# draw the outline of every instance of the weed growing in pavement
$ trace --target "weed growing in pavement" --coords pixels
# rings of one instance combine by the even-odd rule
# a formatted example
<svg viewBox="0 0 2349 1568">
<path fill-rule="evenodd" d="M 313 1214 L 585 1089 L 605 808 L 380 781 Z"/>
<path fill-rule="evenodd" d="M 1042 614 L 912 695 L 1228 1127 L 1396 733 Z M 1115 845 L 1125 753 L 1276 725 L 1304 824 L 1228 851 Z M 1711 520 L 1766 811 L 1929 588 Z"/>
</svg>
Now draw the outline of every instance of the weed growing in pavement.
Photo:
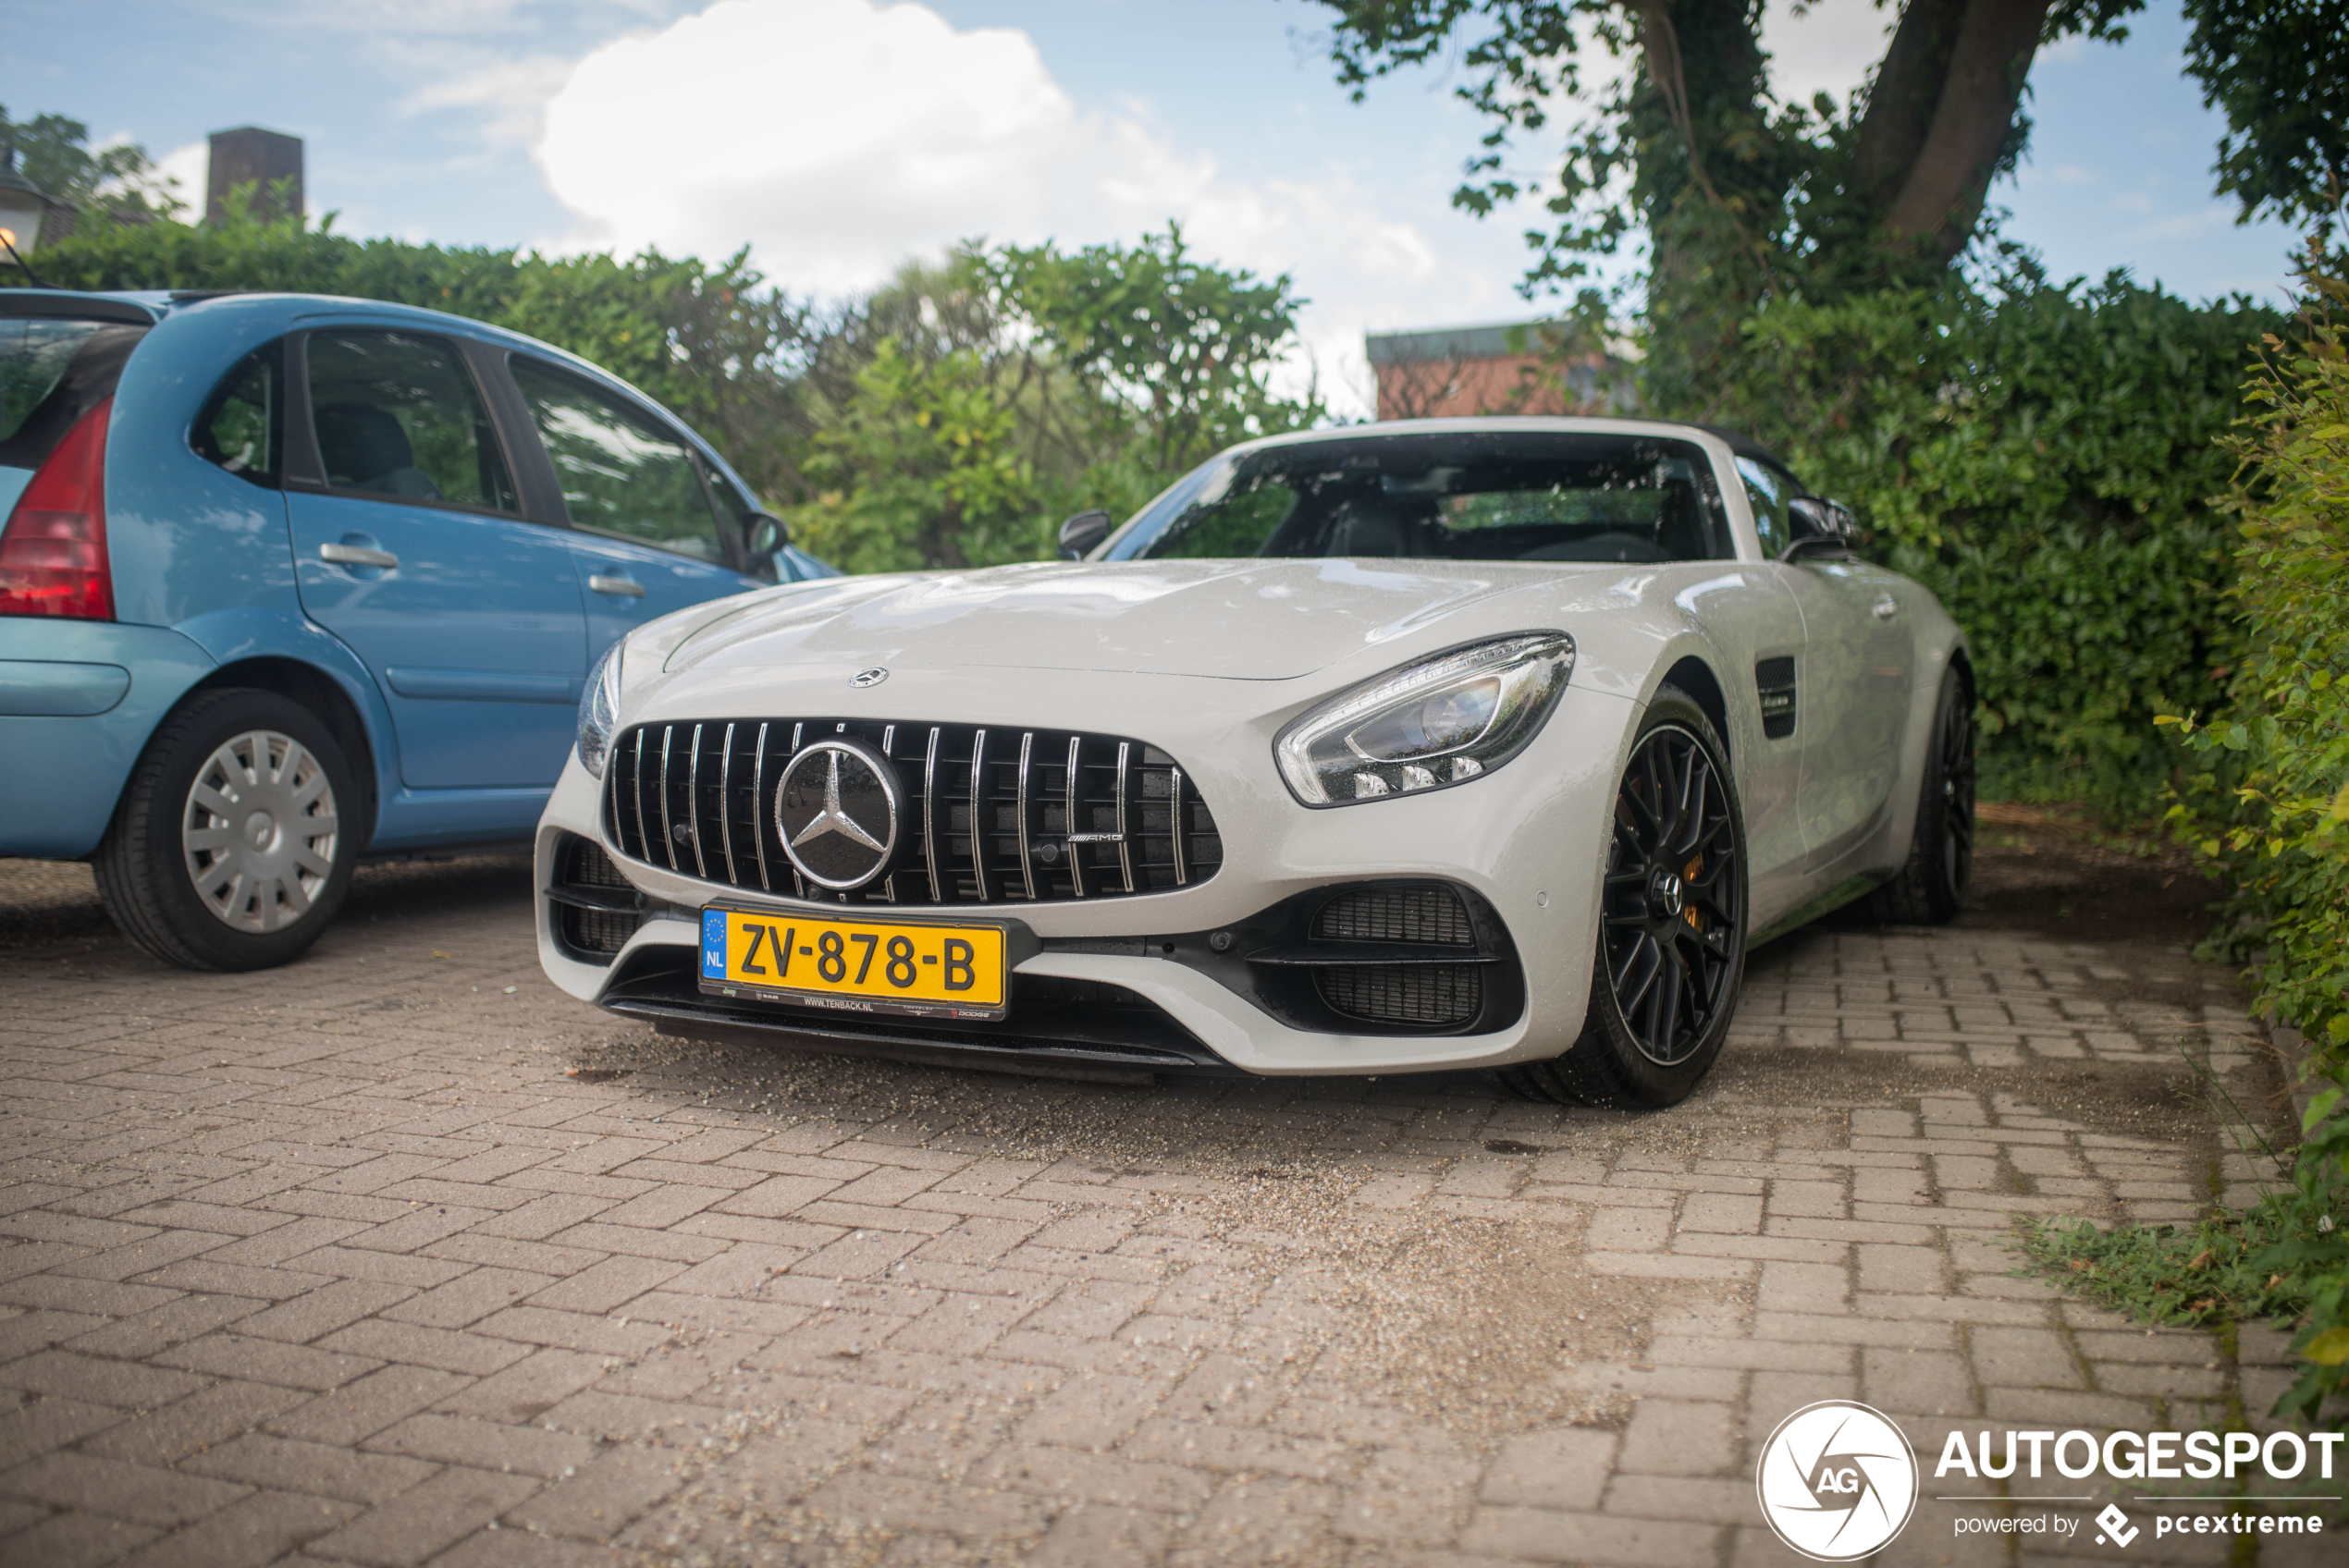
<svg viewBox="0 0 2349 1568">
<path fill-rule="evenodd" d="M 2148 1324 L 2182 1328 L 2208 1328 L 2262 1317 L 2291 1317 L 2306 1308 L 2309 1298 L 2307 1281 L 2296 1272 L 2260 1268 L 2257 1260 L 2289 1236 L 2265 1202 L 2246 1214 L 2220 1213 L 2192 1227 L 2123 1225 L 2102 1231 L 2087 1220 L 2023 1220 L 2019 1248 L 2035 1267 L 2015 1271 L 2020 1275 L 2040 1274 L 2098 1305 Z"/>
</svg>

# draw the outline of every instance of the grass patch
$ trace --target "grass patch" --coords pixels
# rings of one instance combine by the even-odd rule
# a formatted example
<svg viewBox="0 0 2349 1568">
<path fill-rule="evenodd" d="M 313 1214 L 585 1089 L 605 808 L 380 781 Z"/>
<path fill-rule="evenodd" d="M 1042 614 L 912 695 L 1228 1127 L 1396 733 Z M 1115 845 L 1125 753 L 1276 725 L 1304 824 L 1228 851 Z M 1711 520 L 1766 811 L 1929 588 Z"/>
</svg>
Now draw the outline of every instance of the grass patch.
<svg viewBox="0 0 2349 1568">
<path fill-rule="evenodd" d="M 2260 1317 L 2294 1318 L 2309 1305 L 2309 1282 L 2295 1269 L 2261 1268 L 2255 1260 L 2269 1248 L 2292 1238 L 2288 1221 L 2269 1205 L 2244 1213 L 2216 1215 L 2193 1227 L 2125 1225 L 2101 1231 L 2088 1222 L 2023 1220 L 2019 1246 L 2033 1267 L 2016 1271 L 2020 1276 L 2041 1276 L 2096 1304 L 2148 1325 L 2208 1329 Z"/>
</svg>

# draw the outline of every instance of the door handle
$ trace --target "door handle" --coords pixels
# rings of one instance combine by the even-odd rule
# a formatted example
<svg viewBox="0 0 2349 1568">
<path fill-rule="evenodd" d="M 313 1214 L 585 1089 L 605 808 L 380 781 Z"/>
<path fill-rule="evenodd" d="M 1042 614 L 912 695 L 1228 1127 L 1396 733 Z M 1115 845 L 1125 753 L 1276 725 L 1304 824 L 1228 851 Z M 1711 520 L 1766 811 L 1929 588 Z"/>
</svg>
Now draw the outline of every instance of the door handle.
<svg viewBox="0 0 2349 1568">
<path fill-rule="evenodd" d="M 643 597 L 646 592 L 643 585 L 629 579 L 615 575 L 595 574 L 587 578 L 590 590 L 602 594 L 631 597 Z"/>
<path fill-rule="evenodd" d="M 376 548 L 342 543 L 327 543 L 320 545 L 318 554 L 323 560 L 338 564 L 389 569 L 398 568 L 399 560 L 395 554 Z"/>
<path fill-rule="evenodd" d="M 1888 620 L 1897 615 L 1900 607 L 1898 600 L 1891 595 L 1888 594 L 1879 598 L 1873 606 L 1873 614 L 1878 619 Z"/>
</svg>

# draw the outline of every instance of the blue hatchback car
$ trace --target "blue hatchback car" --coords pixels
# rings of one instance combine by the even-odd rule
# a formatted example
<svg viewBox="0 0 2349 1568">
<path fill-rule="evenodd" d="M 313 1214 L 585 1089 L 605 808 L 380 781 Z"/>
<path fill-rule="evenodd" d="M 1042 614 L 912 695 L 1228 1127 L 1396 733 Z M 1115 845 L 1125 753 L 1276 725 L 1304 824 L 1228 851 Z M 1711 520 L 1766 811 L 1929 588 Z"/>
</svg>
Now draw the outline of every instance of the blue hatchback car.
<svg viewBox="0 0 2349 1568">
<path fill-rule="evenodd" d="M 695 603 L 781 581 L 838 574 L 797 549 L 712 447 L 644 396 L 573 355 L 514 334 L 424 310 L 321 297 L 0 290 L 0 856 L 92 860 L 105 904 L 127 934 L 160 959 L 195 969 L 253 969 L 291 960 L 330 922 L 360 857 L 528 839 L 574 738 L 577 699 L 602 652 L 636 623 Z"/>
</svg>

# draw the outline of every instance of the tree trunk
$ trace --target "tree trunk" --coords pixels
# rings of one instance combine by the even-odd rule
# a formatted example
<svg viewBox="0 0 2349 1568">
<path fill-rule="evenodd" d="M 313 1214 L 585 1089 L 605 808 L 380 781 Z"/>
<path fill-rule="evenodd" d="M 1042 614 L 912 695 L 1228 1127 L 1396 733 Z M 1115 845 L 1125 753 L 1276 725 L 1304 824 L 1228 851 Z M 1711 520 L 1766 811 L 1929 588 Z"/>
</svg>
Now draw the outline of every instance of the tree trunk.
<svg viewBox="0 0 2349 1568">
<path fill-rule="evenodd" d="M 1909 0 L 1869 92 L 1867 105 L 1858 129 L 1851 178 L 1852 193 L 1863 198 L 1876 221 L 1896 195 L 1927 138 L 1968 7 L 1967 0 Z"/>
<path fill-rule="evenodd" d="M 1883 219 L 1886 231 L 1937 262 L 1954 259 L 1970 239 L 1990 182 L 2006 153 L 2026 79 L 2050 7 L 2049 0 L 1970 0 L 1959 27 L 1929 127 Z"/>
</svg>

